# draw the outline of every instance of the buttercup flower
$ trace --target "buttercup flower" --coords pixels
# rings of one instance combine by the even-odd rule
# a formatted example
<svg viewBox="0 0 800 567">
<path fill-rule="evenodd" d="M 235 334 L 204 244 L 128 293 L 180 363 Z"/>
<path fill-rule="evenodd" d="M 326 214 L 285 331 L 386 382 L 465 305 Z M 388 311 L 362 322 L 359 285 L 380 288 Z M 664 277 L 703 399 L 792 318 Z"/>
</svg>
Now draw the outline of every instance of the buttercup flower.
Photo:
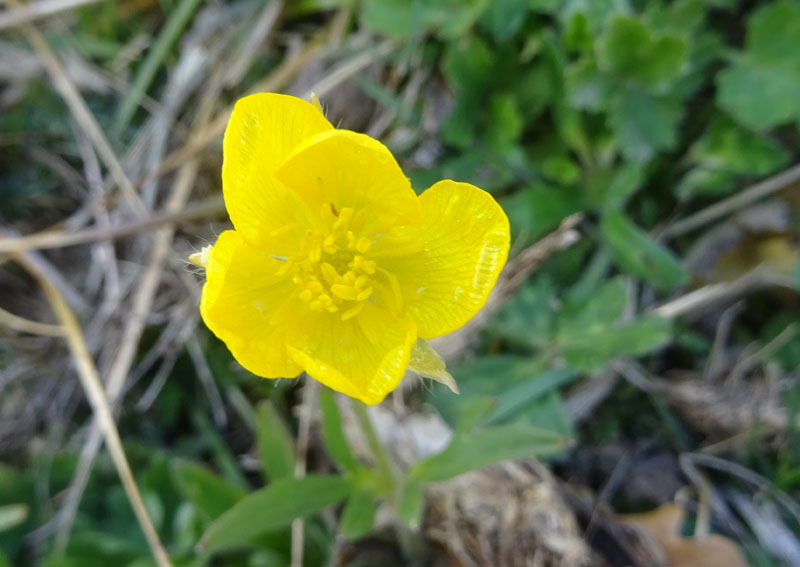
<svg viewBox="0 0 800 567">
<path fill-rule="evenodd" d="M 370 404 L 378 403 L 399 384 L 412 359 L 430 361 L 430 347 L 421 341 L 446 334 L 465 324 L 484 304 L 506 260 L 510 241 L 507 216 L 489 194 L 469 184 L 443 180 L 417 196 L 387 147 L 363 134 L 333 128 L 316 106 L 297 98 L 278 94 L 257 94 L 239 100 L 224 135 L 222 178 L 225 203 L 235 229 L 223 232 L 214 245 L 193 259 L 205 266 L 207 279 L 202 291 L 201 314 L 208 327 L 224 342 L 242 366 L 257 375 L 268 378 L 293 377 L 304 371 L 329 387 Z"/>
</svg>

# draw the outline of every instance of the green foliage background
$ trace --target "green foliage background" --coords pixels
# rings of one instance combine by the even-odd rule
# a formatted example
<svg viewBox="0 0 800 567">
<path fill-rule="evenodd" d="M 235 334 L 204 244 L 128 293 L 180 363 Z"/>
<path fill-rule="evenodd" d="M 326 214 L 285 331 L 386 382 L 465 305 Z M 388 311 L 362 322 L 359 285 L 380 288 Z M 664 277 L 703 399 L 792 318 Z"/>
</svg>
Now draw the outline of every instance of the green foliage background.
<svg viewBox="0 0 800 567">
<path fill-rule="evenodd" d="M 576 427 L 568 418 L 563 399 L 564 389 L 608 372 L 619 359 L 635 360 L 656 375 L 681 365 L 698 371 L 706 364 L 713 333 L 654 313 L 653 307 L 699 284 L 685 261 L 694 236 L 660 237 L 671 221 L 684 218 L 797 161 L 800 136 L 800 4 L 790 0 L 747 2 L 732 0 L 362 0 L 306 0 L 287 4 L 285 16 L 290 25 L 313 25 L 344 5 L 355 9 L 352 27 L 401 41 L 388 60 L 395 66 L 422 65 L 439 77 L 452 98 L 440 130 L 434 134 L 438 151 L 434 166 L 407 171 L 417 191 L 444 177 L 469 181 L 493 193 L 510 216 L 515 251 L 538 240 L 572 213 L 583 213 L 582 240 L 544 265 L 482 332 L 476 356 L 451 369 L 462 391 L 456 398 L 437 385 L 421 394 L 456 430 L 446 451 L 417 463 L 400 479 L 380 466 L 367 466 L 354 457 L 343 435 L 340 412 L 330 391 L 321 393 L 323 458 L 307 478 L 293 479 L 295 434 L 292 383 L 268 384 L 233 367 L 226 349 L 210 336 L 201 336 L 214 376 L 239 422 L 239 433 L 218 430 L 183 356 L 157 400 L 147 426 L 122 418 L 121 429 L 149 510 L 177 566 L 232 565 L 259 567 L 288 565 L 291 520 L 306 517 L 306 565 L 329 565 L 338 534 L 353 542 L 369 534 L 379 502 L 389 501 L 400 518 L 412 526 L 420 524 L 424 486 L 500 460 L 534 455 L 560 463 L 585 444 L 620 438 L 644 438 L 675 451 L 697 449 L 702 440 L 656 396 L 622 383 L 588 427 Z M 53 517 L 52 505 L 38 500 L 37 485 L 45 480 L 52 495 L 68 487 L 78 458 L 73 449 L 34 456 L 24 465 L 0 466 L 0 565 L 59 567 L 149 566 L 153 563 L 111 464 L 103 456 L 94 470 L 66 555 L 32 556 L 23 535 Z M 173 30 L 151 45 L 126 101 L 97 97 L 90 102 L 108 128 L 122 138 L 137 125 L 136 105 L 144 93 L 158 94 L 158 68 L 181 48 L 177 38 L 198 7 L 199 2 L 164 1 L 162 29 Z M 5 221 L 68 207 L 47 171 L 16 168 L 14 148 L 0 155 L 1 205 Z M 70 127 L 57 97 L 34 83 L 25 102 L 0 115 L 0 131 L 15 133 L 32 129 L 63 145 Z M 113 2 L 77 10 L 77 24 L 69 40 L 96 59 L 108 58 L 136 32 L 118 19 Z M 782 446 L 747 455 L 748 463 L 781 488 L 797 496 L 800 484 L 797 432 L 790 432 Z M 739 337 L 764 342 L 800 319 L 800 311 L 770 308 L 736 331 Z M 399 115 L 386 142 L 408 160 L 421 140 L 404 144 L 397 131 L 419 128 L 426 108 L 422 99 L 410 111 Z M 366 73 L 357 78 L 360 89 L 381 106 L 403 108 L 398 96 Z M 790 344 L 769 358 L 790 374 L 800 362 L 796 347 Z M 778 565 L 762 549 L 745 549 L 755 565 Z M 254 447 L 260 462 L 244 470 L 239 456 Z M 317 512 L 341 503 L 341 513 L 334 525 Z M 799 407 L 794 385 L 785 394 L 791 413 Z"/>
</svg>

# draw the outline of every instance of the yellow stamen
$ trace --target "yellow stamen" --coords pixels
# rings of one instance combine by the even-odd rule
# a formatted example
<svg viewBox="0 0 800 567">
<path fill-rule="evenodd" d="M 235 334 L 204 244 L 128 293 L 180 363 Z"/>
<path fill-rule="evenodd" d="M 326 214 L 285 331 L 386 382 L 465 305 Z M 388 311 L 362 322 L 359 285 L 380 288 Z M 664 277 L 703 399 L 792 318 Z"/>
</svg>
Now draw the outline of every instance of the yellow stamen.
<svg viewBox="0 0 800 567">
<path fill-rule="evenodd" d="M 339 279 L 339 275 L 335 269 L 331 264 L 325 262 L 321 264 L 320 268 L 323 276 L 329 285 L 335 284 Z"/>
<path fill-rule="evenodd" d="M 353 216 L 354 212 L 352 208 L 346 207 L 339 212 L 339 217 L 336 221 L 333 226 L 334 230 L 340 230 L 346 227 L 349 223 Z"/>
<path fill-rule="evenodd" d="M 370 297 L 373 292 L 373 288 L 372 287 L 368 287 L 362 291 L 358 294 L 356 299 L 360 302 L 362 302 Z"/>
<path fill-rule="evenodd" d="M 330 286 L 331 292 L 336 296 L 342 299 L 350 301 L 356 300 L 359 296 L 358 290 L 355 288 L 347 285 L 338 284 Z"/>
<path fill-rule="evenodd" d="M 371 245 L 371 241 L 367 238 L 362 236 L 356 242 L 355 246 L 358 251 L 363 254 L 367 252 Z"/>
</svg>

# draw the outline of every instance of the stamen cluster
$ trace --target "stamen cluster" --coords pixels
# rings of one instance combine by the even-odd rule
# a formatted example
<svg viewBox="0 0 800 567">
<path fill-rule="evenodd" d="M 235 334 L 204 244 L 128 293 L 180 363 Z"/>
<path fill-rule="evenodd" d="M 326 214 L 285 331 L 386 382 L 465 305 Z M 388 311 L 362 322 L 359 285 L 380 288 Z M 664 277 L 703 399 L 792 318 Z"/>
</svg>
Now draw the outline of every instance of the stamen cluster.
<svg viewBox="0 0 800 567">
<path fill-rule="evenodd" d="M 360 234 L 363 224 L 363 210 L 356 211 L 348 207 L 338 211 L 333 203 L 326 203 L 321 210 L 322 224 L 324 228 L 322 232 L 308 232 L 307 255 L 290 259 L 287 268 L 293 270 L 293 281 L 297 286 L 298 298 L 309 306 L 312 311 L 340 312 L 343 321 L 351 318 L 358 314 L 373 292 L 371 277 L 376 271 L 376 263 L 366 256 L 372 244 L 372 239 Z"/>
</svg>

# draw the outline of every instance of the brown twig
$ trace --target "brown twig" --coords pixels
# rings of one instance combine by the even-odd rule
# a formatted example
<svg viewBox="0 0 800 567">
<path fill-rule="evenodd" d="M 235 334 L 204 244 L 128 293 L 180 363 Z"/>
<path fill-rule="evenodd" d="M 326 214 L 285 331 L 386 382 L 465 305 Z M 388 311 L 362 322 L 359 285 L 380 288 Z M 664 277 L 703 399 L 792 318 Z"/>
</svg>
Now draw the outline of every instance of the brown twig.
<svg viewBox="0 0 800 567">
<path fill-rule="evenodd" d="M 662 239 L 670 239 L 684 234 L 727 215 L 796 183 L 800 182 L 800 163 L 782 172 L 741 191 L 684 219 L 673 224 L 665 229 L 661 235 Z"/>
<path fill-rule="evenodd" d="M 226 210 L 221 196 L 215 196 L 180 210 L 164 210 L 138 220 L 113 226 L 107 228 L 97 227 L 75 232 L 55 231 L 49 231 L 13 238 L 0 238 L 0 254 L 19 252 L 36 249 L 52 249 L 104 241 L 110 241 L 133 235 L 164 225 L 181 223 L 186 221 L 218 215 Z"/>
</svg>

